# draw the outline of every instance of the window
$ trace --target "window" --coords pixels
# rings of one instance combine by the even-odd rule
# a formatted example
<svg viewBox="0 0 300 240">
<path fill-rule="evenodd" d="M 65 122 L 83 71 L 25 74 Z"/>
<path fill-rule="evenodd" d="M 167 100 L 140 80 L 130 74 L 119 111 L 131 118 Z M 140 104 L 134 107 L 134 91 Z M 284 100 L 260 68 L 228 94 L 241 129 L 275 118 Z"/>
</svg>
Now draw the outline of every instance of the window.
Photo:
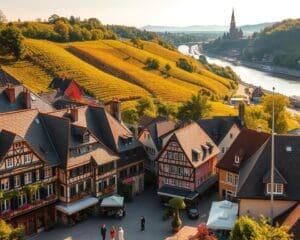
<svg viewBox="0 0 300 240">
<path fill-rule="evenodd" d="M 178 180 L 178 187 L 182 187 L 182 181 Z"/>
<path fill-rule="evenodd" d="M 174 179 L 171 179 L 167 178 L 166 180 L 166 184 L 173 185 L 175 185 L 176 184 Z"/>
<path fill-rule="evenodd" d="M 232 199 L 230 198 L 234 197 L 234 193 L 232 191 L 226 190 L 225 197 L 227 199 Z"/>
<path fill-rule="evenodd" d="M 173 153 L 174 160 L 178 160 L 178 153 L 176 152 Z"/>
<path fill-rule="evenodd" d="M 226 148 L 224 147 L 222 147 L 222 151 L 221 149 L 222 153 L 224 153 L 226 152 Z"/>
<path fill-rule="evenodd" d="M 198 155 L 200 155 L 197 151 L 193 150 L 192 151 L 192 161 L 198 161 L 200 156 Z"/>
<path fill-rule="evenodd" d="M 231 132 L 230 134 L 230 139 L 232 139 L 233 138 L 233 134 Z"/>
<path fill-rule="evenodd" d="M 14 160 L 16 160 L 15 165 L 18 166 L 21 164 L 21 159 L 22 158 L 18 157 Z"/>
<path fill-rule="evenodd" d="M 235 155 L 235 160 L 233 161 L 237 164 L 241 163 L 240 162 L 240 157 L 237 155 Z"/>
<path fill-rule="evenodd" d="M 20 142 L 16 142 L 15 145 L 16 150 L 17 149 L 22 147 L 22 143 Z"/>
<path fill-rule="evenodd" d="M 6 199 L 7 200 L 4 200 L 0 201 L 0 211 L 3 212 L 1 211 L 5 211 L 9 210 L 9 205 L 10 201 Z"/>
<path fill-rule="evenodd" d="M 186 168 L 184 168 L 184 176 L 190 176 L 190 169 Z"/>
<path fill-rule="evenodd" d="M 274 189 L 273 194 L 283 194 L 283 184 L 274 183 Z M 271 183 L 268 183 L 267 186 L 267 193 L 270 194 L 271 194 Z"/>
<path fill-rule="evenodd" d="M 82 146 L 84 147 L 80 147 L 79 150 L 78 148 L 79 154 L 83 154 L 88 152 L 89 149 L 88 146 Z"/>
<path fill-rule="evenodd" d="M 182 167 L 178 167 L 178 175 L 182 176 L 183 174 L 183 168 Z"/>
<path fill-rule="evenodd" d="M 13 166 L 13 158 L 9 158 L 6 160 L 6 164 L 7 168 L 12 168 Z"/>
<path fill-rule="evenodd" d="M 188 182 L 186 182 L 186 188 L 190 188 L 190 183 Z"/>
<path fill-rule="evenodd" d="M 178 173 L 177 172 L 177 168 L 175 166 L 171 165 L 169 165 L 169 173 L 174 174 Z"/>
<path fill-rule="evenodd" d="M 60 193 L 61 197 L 64 197 L 65 195 L 65 187 L 62 185 L 60 185 Z"/>
<path fill-rule="evenodd" d="M 14 176 L 14 185 L 17 189 L 18 186 L 19 188 L 21 184 L 20 181 L 20 177 L 21 176 L 18 175 Z"/>
<path fill-rule="evenodd" d="M 183 153 L 178 153 L 178 160 L 184 161 L 182 160 L 184 160 L 184 156 Z"/>
<path fill-rule="evenodd" d="M 70 197 L 72 197 L 76 195 L 76 186 L 74 185 L 70 187 Z"/>
<path fill-rule="evenodd" d="M 115 176 L 114 176 L 110 178 L 109 181 L 109 185 L 111 186 L 115 185 L 116 180 L 115 182 Z"/>
<path fill-rule="evenodd" d="M 239 177 L 236 175 L 234 178 L 234 185 L 237 186 L 238 185 L 238 181 Z"/>
<path fill-rule="evenodd" d="M 28 164 L 31 163 L 31 156 L 29 154 L 25 154 L 27 155 L 24 155 L 24 164 Z"/>
<path fill-rule="evenodd" d="M 24 174 L 24 183 L 26 184 L 30 184 L 32 181 L 32 173 L 30 172 L 28 172 Z"/>
<path fill-rule="evenodd" d="M 228 172 L 227 175 L 227 183 L 233 184 L 231 183 L 233 183 L 233 179 L 232 174 Z"/>
<path fill-rule="evenodd" d="M 52 176 L 52 168 L 50 167 L 45 167 L 44 170 L 44 178 L 48 178 Z"/>
<path fill-rule="evenodd" d="M 36 170 L 36 181 L 39 181 L 40 179 L 40 170 L 38 170 L 40 169 Z"/>
<path fill-rule="evenodd" d="M 114 162 L 110 162 L 110 163 L 103 165 L 99 166 L 98 171 L 98 175 L 102 175 L 103 174 L 114 170 L 115 169 L 115 165 Z"/>
<path fill-rule="evenodd" d="M 82 181 L 81 184 L 80 182 L 78 186 L 79 188 L 79 192 L 83 192 L 84 190 L 84 184 Z"/>
<path fill-rule="evenodd" d="M 171 160 L 173 159 L 173 152 L 169 151 L 167 153 L 167 158 Z"/>
<path fill-rule="evenodd" d="M 9 190 L 9 179 L 7 178 L 3 179 L 1 179 L 1 190 Z"/>
<path fill-rule="evenodd" d="M 40 198 L 40 191 L 38 190 L 32 194 L 32 198 L 35 202 L 35 200 L 39 200 Z"/>
<path fill-rule="evenodd" d="M 18 197 L 18 205 L 19 207 L 27 203 L 27 201 L 26 194 L 20 194 Z"/>
<path fill-rule="evenodd" d="M 49 184 L 47 187 L 47 196 L 53 195 L 53 184 Z"/>
</svg>

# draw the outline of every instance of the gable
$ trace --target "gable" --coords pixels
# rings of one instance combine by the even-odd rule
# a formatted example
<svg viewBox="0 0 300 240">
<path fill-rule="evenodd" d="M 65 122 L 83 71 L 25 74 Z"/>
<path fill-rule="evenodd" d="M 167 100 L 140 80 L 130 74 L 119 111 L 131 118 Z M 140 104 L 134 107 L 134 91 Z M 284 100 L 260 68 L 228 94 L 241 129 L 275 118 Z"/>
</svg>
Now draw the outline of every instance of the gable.
<svg viewBox="0 0 300 240">
<path fill-rule="evenodd" d="M 11 146 L 1 161 L 0 166 L 0 171 L 3 171 L 13 169 L 17 167 L 23 167 L 30 164 L 40 163 L 44 164 L 45 163 L 39 155 L 33 151 L 33 150 L 26 141 L 19 141 L 19 139 L 16 139 Z"/>
</svg>

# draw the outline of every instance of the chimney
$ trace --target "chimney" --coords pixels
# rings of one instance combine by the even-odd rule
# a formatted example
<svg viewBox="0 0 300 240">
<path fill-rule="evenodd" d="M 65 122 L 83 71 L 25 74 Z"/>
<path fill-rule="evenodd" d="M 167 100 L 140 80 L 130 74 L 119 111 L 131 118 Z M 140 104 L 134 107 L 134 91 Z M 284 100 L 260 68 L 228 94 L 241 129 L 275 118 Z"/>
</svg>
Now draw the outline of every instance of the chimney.
<svg viewBox="0 0 300 240">
<path fill-rule="evenodd" d="M 74 107 L 75 106 L 71 106 L 70 111 L 71 116 L 71 120 L 74 122 L 78 121 L 78 108 Z"/>
<path fill-rule="evenodd" d="M 113 117 L 120 122 L 122 121 L 121 116 L 121 102 L 117 99 L 113 99 L 110 104 L 110 110 Z"/>
<path fill-rule="evenodd" d="M 23 95 L 24 105 L 26 109 L 31 109 L 31 99 L 30 92 L 26 89 L 23 90 Z"/>
<path fill-rule="evenodd" d="M 10 103 L 15 103 L 15 87 L 13 85 L 9 84 L 6 89 L 6 92 Z"/>
<path fill-rule="evenodd" d="M 240 103 L 238 107 L 239 116 L 239 120 L 240 120 L 242 126 L 246 125 L 245 124 L 244 116 L 245 114 L 245 105 L 244 103 Z"/>
</svg>

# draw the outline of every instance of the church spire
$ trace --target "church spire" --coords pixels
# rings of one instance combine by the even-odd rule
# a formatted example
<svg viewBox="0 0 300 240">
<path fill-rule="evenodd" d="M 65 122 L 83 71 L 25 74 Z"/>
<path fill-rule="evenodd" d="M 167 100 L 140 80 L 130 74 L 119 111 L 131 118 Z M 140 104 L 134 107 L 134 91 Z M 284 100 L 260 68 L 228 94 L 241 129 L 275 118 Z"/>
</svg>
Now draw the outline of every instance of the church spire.
<svg viewBox="0 0 300 240">
<path fill-rule="evenodd" d="M 236 25 L 235 18 L 234 9 L 233 7 L 232 13 L 230 27 L 230 32 L 232 32 L 236 30 Z"/>
</svg>

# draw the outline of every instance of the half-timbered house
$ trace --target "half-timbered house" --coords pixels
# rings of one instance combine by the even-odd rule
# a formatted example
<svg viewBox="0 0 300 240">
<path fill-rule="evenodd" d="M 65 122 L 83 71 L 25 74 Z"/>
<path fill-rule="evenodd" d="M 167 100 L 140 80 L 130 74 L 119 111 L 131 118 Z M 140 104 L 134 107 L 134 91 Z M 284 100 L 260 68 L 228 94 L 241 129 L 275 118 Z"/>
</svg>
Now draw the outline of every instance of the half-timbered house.
<svg viewBox="0 0 300 240">
<path fill-rule="evenodd" d="M 37 110 L 26 110 L 1 114 L 0 115 L 0 180 L 1 184 L 0 205 L 0 216 L 14 225 L 24 225 L 26 234 L 30 235 L 43 230 L 49 228 L 55 218 L 55 203 L 58 199 L 57 194 L 57 168 L 60 163 L 59 158 L 43 125 L 40 114 Z"/>
<path fill-rule="evenodd" d="M 205 132 L 196 122 L 190 122 L 177 129 L 168 136 L 168 141 L 158 157 L 158 166 L 159 184 L 158 195 L 165 197 L 172 197 L 176 196 L 188 200 L 192 201 L 196 199 L 198 195 L 204 193 L 206 190 L 217 182 L 217 178 L 215 166 L 217 162 L 217 155 L 220 153 L 218 148 Z"/>
</svg>

